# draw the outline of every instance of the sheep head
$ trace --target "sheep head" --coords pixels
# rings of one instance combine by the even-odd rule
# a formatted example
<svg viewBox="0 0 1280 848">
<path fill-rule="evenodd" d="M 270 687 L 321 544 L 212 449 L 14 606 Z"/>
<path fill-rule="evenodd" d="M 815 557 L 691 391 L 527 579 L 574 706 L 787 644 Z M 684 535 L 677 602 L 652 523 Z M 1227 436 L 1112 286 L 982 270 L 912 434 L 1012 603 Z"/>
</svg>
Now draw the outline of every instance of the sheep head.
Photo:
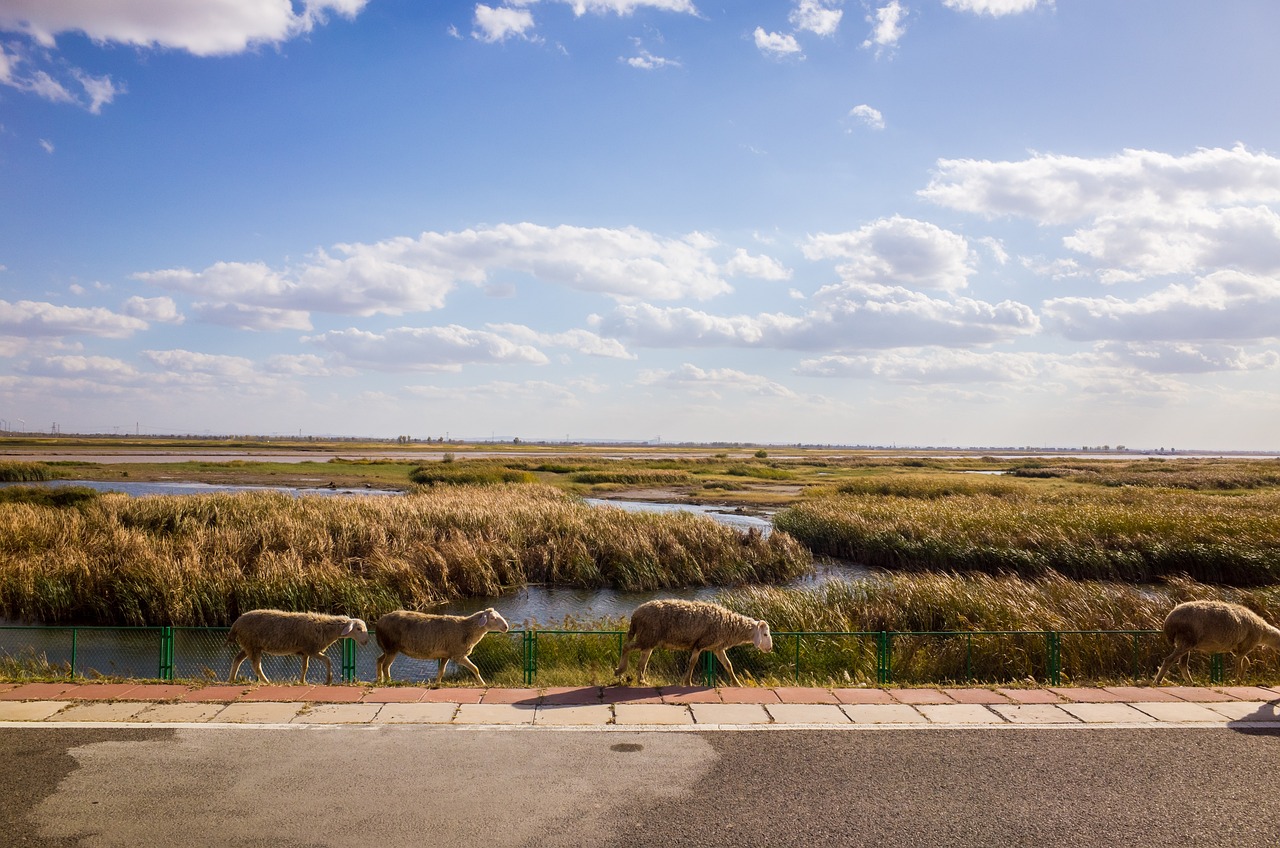
<svg viewBox="0 0 1280 848">
<path fill-rule="evenodd" d="M 353 638 L 361 645 L 367 645 L 369 638 L 368 631 L 366 623 L 362 620 L 357 618 L 347 619 L 343 628 L 340 633 L 340 637 L 347 638 Z"/>
<path fill-rule="evenodd" d="M 493 608 L 488 608 L 482 613 L 481 623 L 488 631 L 503 632 L 509 632 L 509 624 L 504 617 Z"/>
<path fill-rule="evenodd" d="M 763 652 L 770 652 L 772 649 L 772 640 L 770 628 L 767 622 L 760 620 L 755 623 L 755 628 L 752 639 L 754 645 Z"/>
</svg>

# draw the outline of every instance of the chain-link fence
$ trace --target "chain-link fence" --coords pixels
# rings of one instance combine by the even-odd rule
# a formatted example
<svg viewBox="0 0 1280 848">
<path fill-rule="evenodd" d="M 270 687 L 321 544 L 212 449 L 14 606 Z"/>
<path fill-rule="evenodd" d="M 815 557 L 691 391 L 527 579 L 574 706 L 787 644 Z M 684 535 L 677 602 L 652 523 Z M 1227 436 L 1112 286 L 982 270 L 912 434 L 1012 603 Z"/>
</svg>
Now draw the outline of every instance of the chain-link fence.
<svg viewBox="0 0 1280 848">
<path fill-rule="evenodd" d="M 1145 679 L 1152 676 L 1170 647 L 1159 630 L 1115 631 L 780 632 L 773 634 L 774 650 L 767 654 L 745 645 L 726 652 L 740 680 L 781 685 L 916 685 L 948 682 L 987 684 L 1034 681 L 1057 685 L 1067 681 Z M 227 681 L 237 648 L 227 643 L 228 628 L 148 627 L 0 626 L 0 676 L 12 678 L 64 676 Z M 603 685 L 614 682 L 625 635 L 624 631 L 527 630 L 488 634 L 472 651 L 471 657 L 489 686 Z M 343 639 L 326 649 L 335 682 L 375 681 L 378 649 L 373 631 L 367 647 Z M 650 659 L 646 678 L 649 683 L 670 684 L 684 679 L 689 653 L 657 650 Z M 416 659 L 400 654 L 392 663 L 391 676 L 397 682 L 434 682 L 442 661 Z M 293 682 L 300 676 L 300 657 L 267 655 L 262 658 L 262 669 L 273 682 Z M 1192 655 L 1193 679 L 1218 683 L 1230 672 L 1221 656 Z M 1280 677 L 1280 657 L 1268 651 L 1255 657 L 1248 670 L 1251 679 Z M 713 655 L 704 654 L 695 675 L 695 682 L 711 686 L 726 678 Z M 451 684 L 475 682 L 467 670 L 448 662 L 444 682 Z M 306 682 L 325 682 L 325 664 L 312 660 Z M 237 672 L 241 682 L 256 679 L 247 660 Z M 640 656 L 633 654 L 627 671 L 634 679 Z"/>
</svg>

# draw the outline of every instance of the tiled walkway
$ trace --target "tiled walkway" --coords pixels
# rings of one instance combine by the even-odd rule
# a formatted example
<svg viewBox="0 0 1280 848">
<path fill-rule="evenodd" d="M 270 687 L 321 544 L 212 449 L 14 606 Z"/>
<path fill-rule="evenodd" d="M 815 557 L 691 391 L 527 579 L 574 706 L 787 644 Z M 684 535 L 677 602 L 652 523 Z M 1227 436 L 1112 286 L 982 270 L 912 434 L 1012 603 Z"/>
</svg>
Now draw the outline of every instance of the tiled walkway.
<svg viewBox="0 0 1280 848">
<path fill-rule="evenodd" d="M 411 723 L 440 725 L 698 729 L 931 727 L 1280 726 L 1280 687 L 1140 687 L 1003 689 L 949 688 L 830 689 L 793 687 L 712 689 L 695 687 L 506 689 L 285 685 L 218 685 L 202 687 L 120 683 L 0 683 L 0 726 L 62 723 L 318 725 Z"/>
</svg>

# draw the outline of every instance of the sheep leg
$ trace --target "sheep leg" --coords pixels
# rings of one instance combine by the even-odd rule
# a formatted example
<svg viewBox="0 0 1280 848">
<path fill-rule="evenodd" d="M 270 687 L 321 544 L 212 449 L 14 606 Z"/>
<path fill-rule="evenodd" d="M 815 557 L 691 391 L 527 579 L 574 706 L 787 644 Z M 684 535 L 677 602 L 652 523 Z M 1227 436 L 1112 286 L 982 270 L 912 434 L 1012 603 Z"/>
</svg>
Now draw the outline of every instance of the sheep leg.
<svg viewBox="0 0 1280 848">
<path fill-rule="evenodd" d="M 731 663 L 727 657 L 724 649 L 717 649 L 714 654 L 724 667 L 733 686 L 737 688 L 740 684 L 735 674 Z"/>
<path fill-rule="evenodd" d="M 486 685 L 479 670 L 471 660 L 465 655 L 454 660 L 458 665 L 468 669 L 473 674 L 480 685 Z"/>
<path fill-rule="evenodd" d="M 270 683 L 269 679 L 262 670 L 261 663 L 261 652 L 251 652 L 249 656 L 250 662 L 261 682 Z"/>
<path fill-rule="evenodd" d="M 1170 654 L 1163 661 L 1152 682 L 1152 686 L 1158 686 L 1161 680 L 1174 663 L 1180 660 L 1184 663 L 1184 671 L 1186 667 L 1185 664 L 1189 657 L 1191 646 L 1180 643 L 1178 643 Z"/>
<path fill-rule="evenodd" d="M 683 683 L 686 686 L 691 686 L 693 675 L 697 665 L 697 662 L 702 653 L 702 649 L 694 648 L 691 652 L 690 660 L 687 668 Z"/>
<path fill-rule="evenodd" d="M 301 666 L 300 683 L 305 684 L 306 680 L 306 675 L 309 664 L 309 656 L 305 654 L 298 654 L 301 658 Z"/>
<path fill-rule="evenodd" d="M 332 664 L 329 658 L 323 653 L 316 653 L 313 657 L 324 662 L 326 666 L 326 685 L 332 684 Z M 308 660 L 308 656 L 303 656 L 303 674 L 301 682 L 305 684 L 305 677 Z"/>
<path fill-rule="evenodd" d="M 447 666 L 448 658 L 442 658 L 438 660 L 438 672 L 435 681 L 436 685 L 441 685 Z"/>
<path fill-rule="evenodd" d="M 642 650 L 640 654 L 640 658 L 638 663 L 637 684 L 643 683 L 647 672 L 647 668 L 653 649 Z"/>
<path fill-rule="evenodd" d="M 236 679 L 239 667 L 248 656 L 248 651 L 242 650 L 237 654 L 233 660 L 229 678 L 229 682 L 234 683 Z"/>
<path fill-rule="evenodd" d="M 630 642 L 623 646 L 619 664 L 615 672 L 615 676 L 620 677 L 625 674 L 628 666 L 630 655 L 635 648 L 635 644 Z"/>
<path fill-rule="evenodd" d="M 391 677 L 390 672 L 391 663 L 397 654 L 395 651 L 386 651 L 377 658 L 377 682 L 390 681 Z"/>
</svg>

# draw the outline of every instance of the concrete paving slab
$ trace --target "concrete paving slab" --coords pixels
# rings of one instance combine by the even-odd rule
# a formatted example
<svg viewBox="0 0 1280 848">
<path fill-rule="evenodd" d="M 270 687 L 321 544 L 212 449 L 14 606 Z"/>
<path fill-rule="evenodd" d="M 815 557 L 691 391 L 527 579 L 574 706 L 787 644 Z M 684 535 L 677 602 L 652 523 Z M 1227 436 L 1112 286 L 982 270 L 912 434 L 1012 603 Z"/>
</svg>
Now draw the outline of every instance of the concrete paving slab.
<svg viewBox="0 0 1280 848">
<path fill-rule="evenodd" d="M 360 701 L 366 703 L 418 703 L 422 698 L 425 690 L 414 687 L 378 687 L 365 692 Z"/>
<path fill-rule="evenodd" d="M 58 714 L 56 720 L 61 721 L 79 721 L 98 722 L 129 721 L 137 714 L 147 708 L 147 704 L 143 702 L 102 702 L 91 701 L 73 704 Z"/>
<path fill-rule="evenodd" d="M 1159 687 L 1116 686 L 1114 687 L 1104 687 L 1104 690 L 1117 696 L 1120 701 L 1128 703 L 1141 702 L 1145 703 L 1166 702 L 1174 702 L 1181 700 L 1175 695 Z"/>
<path fill-rule="evenodd" d="M 144 684 L 136 687 L 128 692 L 127 699 L 132 700 L 163 701 L 177 700 L 182 698 L 191 690 L 188 686 L 176 684 Z"/>
<path fill-rule="evenodd" d="M 1280 721 L 1280 705 L 1263 701 L 1239 701 L 1234 702 L 1206 704 L 1206 708 L 1218 713 L 1224 716 L 1233 722 L 1273 722 Z"/>
<path fill-rule="evenodd" d="M 924 724 L 928 721 L 917 709 L 909 705 L 897 703 L 891 704 L 859 704 L 845 705 L 840 708 L 854 724 Z"/>
<path fill-rule="evenodd" d="M 940 704 L 955 703 L 952 699 L 937 689 L 927 688 L 912 689 L 895 688 L 887 690 L 897 703 L 914 705 L 921 704 Z"/>
<path fill-rule="evenodd" d="M 1280 694 L 1266 687 L 1243 686 L 1225 686 L 1223 687 L 1215 687 L 1217 690 L 1244 701 L 1264 701 L 1280 700 Z"/>
<path fill-rule="evenodd" d="M 1222 714 L 1213 711 L 1201 705 L 1187 702 L 1136 702 L 1129 704 L 1134 708 L 1143 712 L 1162 722 L 1209 722 L 1225 724 L 1227 720 Z"/>
<path fill-rule="evenodd" d="M 601 704 L 601 688 L 594 687 L 574 687 L 550 688 L 542 691 L 539 705 L 573 706 L 596 705 Z M 481 702 L 489 702 L 485 700 Z"/>
<path fill-rule="evenodd" d="M 1054 692 L 1044 689 L 997 688 L 995 691 L 1005 696 L 1011 702 L 1019 704 L 1055 704 L 1060 703 L 1064 700 Z"/>
<path fill-rule="evenodd" d="M 1196 703 L 1225 702 L 1239 699 L 1222 691 L 1201 687 L 1179 686 L 1163 687 L 1160 691 L 1166 692 L 1179 700 Z"/>
<path fill-rule="evenodd" d="M 1008 704 L 1004 705 L 993 705 L 989 708 L 1012 724 L 1080 724 L 1079 719 L 1063 710 L 1057 704 Z"/>
<path fill-rule="evenodd" d="M 361 700 L 365 691 L 361 686 L 329 686 L 317 685 L 308 693 L 307 700 L 311 702 L 324 703 L 355 703 Z"/>
<path fill-rule="evenodd" d="M 421 724 L 445 724 L 452 721 L 458 709 L 458 704 L 442 702 L 416 703 L 400 703 L 392 702 L 384 704 L 373 720 L 374 724 L 400 724 L 404 723 Z"/>
<path fill-rule="evenodd" d="M 719 690 L 721 703 L 730 704 L 774 704 L 782 702 L 779 696 L 773 689 L 750 687 L 728 687 Z"/>
<path fill-rule="evenodd" d="M 888 691 L 882 689 L 868 688 L 846 688 L 832 690 L 832 694 L 836 698 L 838 703 L 845 704 L 890 704 L 895 703 L 893 698 Z"/>
<path fill-rule="evenodd" d="M 502 704 L 460 704 L 453 720 L 455 724 L 475 724 L 514 725 L 533 724 L 536 716 L 536 707 L 532 705 Z"/>
<path fill-rule="evenodd" d="M 1004 718 L 983 704 L 919 704 L 915 708 L 932 723 L 948 725 L 961 724 L 1004 724 Z"/>
<path fill-rule="evenodd" d="M 488 704 L 526 704 L 532 706 L 538 703 L 540 695 L 539 690 L 530 688 L 508 689 L 492 688 L 484 691 L 479 703 Z"/>
<path fill-rule="evenodd" d="M 682 705 L 641 702 L 639 703 L 617 703 L 614 707 L 615 725 L 691 725 L 695 723 L 690 707 Z"/>
<path fill-rule="evenodd" d="M 289 722 L 295 724 L 362 724 L 371 722 L 383 707 L 379 704 L 343 703 L 326 703 L 322 704 L 314 704 L 299 713 Z"/>
<path fill-rule="evenodd" d="M 716 704 L 723 703 L 719 691 L 713 688 L 701 687 L 661 687 L 660 692 L 664 703 L 685 704 Z"/>
<path fill-rule="evenodd" d="M 655 687 L 620 687 L 607 687 L 603 689 L 602 698 L 605 703 L 618 704 L 626 703 L 633 704 L 662 704 L 662 697 L 660 691 Z"/>
<path fill-rule="evenodd" d="M 942 688 L 941 692 L 956 702 L 962 704 L 1005 704 L 1010 702 L 1008 697 L 996 691 L 982 688 Z"/>
<path fill-rule="evenodd" d="M 830 689 L 814 687 L 775 687 L 774 691 L 780 701 L 787 704 L 838 704 L 839 700 Z"/>
<path fill-rule="evenodd" d="M 224 708 L 224 704 L 214 703 L 165 703 L 161 704 L 149 704 L 131 720 L 142 722 L 167 723 L 182 723 L 203 722 L 213 720 Z"/>
<path fill-rule="evenodd" d="M 1047 690 L 1059 696 L 1066 701 L 1076 703 L 1115 703 L 1123 700 L 1120 696 L 1100 688 L 1086 687 L 1051 687 Z"/>
<path fill-rule="evenodd" d="M 238 700 L 243 695 L 249 691 L 250 687 L 238 685 L 221 685 L 217 686 L 210 686 L 192 690 L 180 698 L 184 702 L 220 702 L 224 703 Z"/>
<path fill-rule="evenodd" d="M 422 703 L 478 704 L 487 691 L 480 688 L 466 688 L 450 687 L 448 688 L 425 689 L 420 699 Z"/>
<path fill-rule="evenodd" d="M 1112 702 L 1090 702 L 1086 703 L 1066 703 L 1059 707 L 1087 724 L 1150 723 L 1155 723 L 1156 719 L 1151 716 L 1125 704 Z"/>
<path fill-rule="evenodd" d="M 534 723 L 538 725 L 568 726 L 577 725 L 603 726 L 612 722 L 613 718 L 612 707 L 604 704 L 576 705 L 544 705 L 537 707 Z"/>
<path fill-rule="evenodd" d="M 767 705 L 765 708 L 776 723 L 783 724 L 815 724 L 846 725 L 852 722 L 837 704 L 819 703 L 782 703 Z"/>
<path fill-rule="evenodd" d="M 721 704 L 692 704 L 690 707 L 696 723 L 702 725 L 734 725 L 767 724 L 772 720 L 762 704 Z"/>
<path fill-rule="evenodd" d="M 15 701 L 0 703 L 0 721 L 39 721 L 49 718 L 69 706 L 72 702 L 66 701 Z"/>
<path fill-rule="evenodd" d="M 118 700 L 139 687 L 135 683 L 113 683 L 111 684 L 82 684 L 73 689 L 63 693 L 62 697 L 75 700 Z"/>
<path fill-rule="evenodd" d="M 218 722 L 243 723 L 282 724 L 290 722 L 302 709 L 302 704 L 294 702 L 260 702 L 248 703 L 238 702 L 226 706 L 217 717 Z"/>
<path fill-rule="evenodd" d="M 242 702 L 304 702 L 310 699 L 310 694 L 316 687 L 310 684 L 282 685 L 267 684 L 253 688 L 238 699 Z"/>
<path fill-rule="evenodd" d="M 0 700 L 50 700 L 59 698 L 65 693 L 79 687 L 75 683 L 30 683 L 21 685 L 6 692 L 0 693 Z"/>
</svg>

